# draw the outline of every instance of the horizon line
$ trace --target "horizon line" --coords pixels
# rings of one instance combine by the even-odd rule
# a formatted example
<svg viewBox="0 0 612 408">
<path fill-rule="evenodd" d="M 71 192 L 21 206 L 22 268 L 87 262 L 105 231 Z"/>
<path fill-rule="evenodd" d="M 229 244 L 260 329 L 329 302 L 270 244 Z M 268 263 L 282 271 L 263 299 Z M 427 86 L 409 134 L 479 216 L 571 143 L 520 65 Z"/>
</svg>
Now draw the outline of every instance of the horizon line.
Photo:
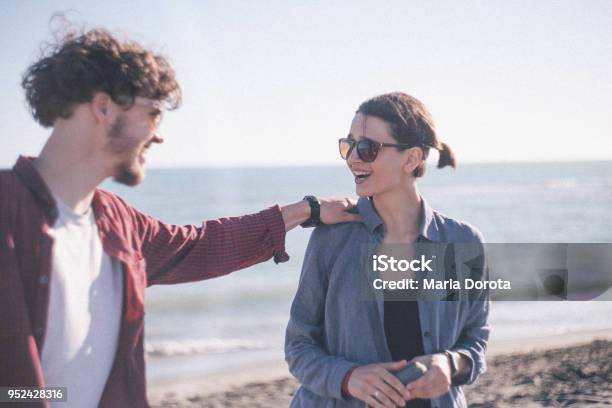
<svg viewBox="0 0 612 408">
<path fill-rule="evenodd" d="M 342 167 L 346 166 L 343 164 L 267 164 L 213 165 L 194 165 L 189 164 L 185 165 L 154 165 L 148 166 L 148 170 L 181 169 L 229 169 L 252 168 L 318 168 L 325 167 L 329 168 Z M 458 163 L 457 167 L 465 165 L 487 165 L 506 164 L 510 165 L 529 164 L 559 164 L 570 163 L 574 164 L 585 163 L 601 163 L 599 164 L 608 163 L 612 164 L 612 159 L 577 160 L 514 160 L 492 161 L 467 161 Z"/>
<path fill-rule="evenodd" d="M 147 166 L 147 170 L 182 169 L 226 169 L 259 168 L 326 168 L 345 167 L 344 163 L 334 164 L 247 164 L 202 164 L 204 165 L 189 164 L 167 165 L 168 164 L 150 165 Z M 608 163 L 612 164 L 612 158 L 608 159 L 582 159 L 572 160 L 558 159 L 536 160 L 497 160 L 474 161 L 468 160 L 457 163 L 457 167 L 476 165 L 488 165 L 505 164 L 509 165 L 530 164 L 561 164 L 568 163 L 577 164 L 582 163 L 601 164 Z M 11 169 L 15 162 L 9 164 L 0 165 L 0 169 Z M 432 167 L 436 164 L 430 161 Z"/>
</svg>

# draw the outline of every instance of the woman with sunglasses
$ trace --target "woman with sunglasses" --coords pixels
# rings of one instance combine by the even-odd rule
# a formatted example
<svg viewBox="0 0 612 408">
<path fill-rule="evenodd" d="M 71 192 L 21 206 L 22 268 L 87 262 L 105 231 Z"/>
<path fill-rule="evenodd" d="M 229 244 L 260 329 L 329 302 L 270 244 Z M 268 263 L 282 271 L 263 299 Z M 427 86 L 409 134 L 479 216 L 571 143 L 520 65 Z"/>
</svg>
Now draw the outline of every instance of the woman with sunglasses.
<svg viewBox="0 0 612 408">
<path fill-rule="evenodd" d="M 481 244 L 483 240 L 478 229 L 433 210 L 418 192 L 416 181 L 425 174 L 425 161 L 432 148 L 439 151 L 438 167 L 455 166 L 455 159 L 450 147 L 438 140 L 431 116 L 420 101 L 401 92 L 376 96 L 360 105 L 352 122 L 348 136 L 339 140 L 340 153 L 353 176 L 359 200 L 357 208 L 364 222 L 317 227 L 312 235 L 306 252 L 299 286 L 291 308 L 291 314 L 286 333 L 285 352 L 290 371 L 302 384 L 292 400 L 291 407 L 361 407 L 365 404 L 374 407 L 463 407 L 467 405 L 460 386 L 474 381 L 485 369 L 485 352 L 489 333 L 487 300 L 438 301 L 392 301 L 385 290 L 383 301 L 365 301 L 362 296 L 360 266 L 363 244 L 384 245 L 394 243 L 407 244 L 440 242 Z M 429 368 L 424 376 L 405 386 L 391 374 L 406 366 L 408 361 L 419 361 Z"/>
</svg>

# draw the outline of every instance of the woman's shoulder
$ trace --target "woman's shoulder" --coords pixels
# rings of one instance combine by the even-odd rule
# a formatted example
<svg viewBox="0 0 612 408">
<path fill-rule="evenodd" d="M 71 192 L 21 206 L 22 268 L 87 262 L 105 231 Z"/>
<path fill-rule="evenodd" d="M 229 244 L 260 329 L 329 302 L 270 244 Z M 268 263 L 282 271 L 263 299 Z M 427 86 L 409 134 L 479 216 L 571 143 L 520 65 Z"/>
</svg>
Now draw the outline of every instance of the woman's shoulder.
<svg viewBox="0 0 612 408">
<path fill-rule="evenodd" d="M 361 222 L 343 222 L 345 223 L 329 224 L 324 224 L 316 227 L 312 233 L 311 239 L 320 240 L 326 242 L 336 242 L 340 241 L 344 238 L 347 238 L 365 231 L 365 225 Z"/>
<path fill-rule="evenodd" d="M 367 242 L 367 232 L 362 222 L 350 222 L 344 223 L 317 226 L 312 232 L 306 251 L 306 257 L 315 254 L 319 262 L 328 265 L 333 264 L 337 258 L 344 255 L 341 254 L 352 253 L 358 245 L 363 242 Z"/>
<path fill-rule="evenodd" d="M 433 216 L 436 227 L 444 241 L 460 243 L 484 243 L 485 241 L 482 232 L 475 226 L 468 222 L 454 218 L 434 210 L 433 212 Z"/>
</svg>

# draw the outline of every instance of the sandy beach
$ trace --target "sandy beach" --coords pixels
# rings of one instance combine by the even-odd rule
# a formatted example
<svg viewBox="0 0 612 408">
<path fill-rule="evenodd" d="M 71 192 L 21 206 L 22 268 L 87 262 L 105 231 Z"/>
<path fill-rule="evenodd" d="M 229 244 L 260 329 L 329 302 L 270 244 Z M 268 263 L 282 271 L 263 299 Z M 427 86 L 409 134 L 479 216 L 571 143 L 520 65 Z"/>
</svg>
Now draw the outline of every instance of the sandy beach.
<svg viewBox="0 0 612 408">
<path fill-rule="evenodd" d="M 470 407 L 571 407 L 612 407 L 612 329 L 575 333 L 568 333 L 555 336 L 512 340 L 490 341 L 487 357 L 489 369 L 476 384 L 464 387 Z M 298 385 L 288 372 L 284 361 L 272 361 L 249 368 L 216 373 L 210 376 L 155 385 L 149 389 L 149 398 L 152 407 L 287 407 Z"/>
</svg>

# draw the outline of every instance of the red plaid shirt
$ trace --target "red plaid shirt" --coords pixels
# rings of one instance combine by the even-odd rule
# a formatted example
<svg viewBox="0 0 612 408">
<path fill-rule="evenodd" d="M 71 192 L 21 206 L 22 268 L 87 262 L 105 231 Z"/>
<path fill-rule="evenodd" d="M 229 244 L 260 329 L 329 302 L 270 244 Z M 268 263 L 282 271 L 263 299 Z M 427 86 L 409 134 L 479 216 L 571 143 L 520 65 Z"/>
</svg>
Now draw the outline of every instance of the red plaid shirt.
<svg viewBox="0 0 612 408">
<path fill-rule="evenodd" d="M 137 211 L 113 194 L 96 189 L 92 204 L 104 251 L 110 256 L 120 261 L 124 274 L 124 299 L 117 353 L 100 402 L 101 407 L 147 407 L 144 350 L 144 290 L 148 285 L 181 283 L 206 279 L 224 275 L 274 257 L 276 263 L 289 260 L 284 248 L 285 230 L 279 206 L 275 206 L 255 214 L 203 222 L 202 227 L 168 225 Z M 53 240 L 47 232 L 59 214 L 54 201 L 44 182 L 32 164 L 32 160 L 21 156 L 12 170 L 0 171 L 0 386 L 44 386 L 45 382 L 40 360 L 40 354 L 46 333 Z M 45 403 L 40 402 L 22 406 L 46 407 Z M 67 390 L 68 398 L 80 390 Z"/>
</svg>

